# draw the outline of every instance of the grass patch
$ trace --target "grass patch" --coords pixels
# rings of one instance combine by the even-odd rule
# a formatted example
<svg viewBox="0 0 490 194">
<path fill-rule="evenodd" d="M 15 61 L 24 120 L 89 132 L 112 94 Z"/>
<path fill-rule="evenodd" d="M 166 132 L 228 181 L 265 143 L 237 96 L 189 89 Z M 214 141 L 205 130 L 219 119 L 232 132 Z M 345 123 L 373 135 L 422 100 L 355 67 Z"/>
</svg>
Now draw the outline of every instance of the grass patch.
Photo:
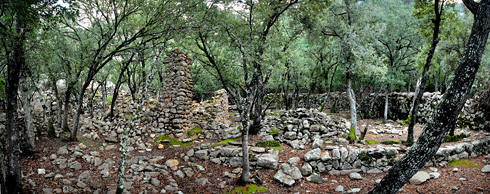
<svg viewBox="0 0 490 194">
<path fill-rule="evenodd" d="M 377 140 L 371 139 L 366 139 L 365 142 L 366 145 L 371 145 L 376 144 L 379 142 Z"/>
<path fill-rule="evenodd" d="M 154 139 L 156 140 L 153 141 L 157 141 L 159 142 L 164 140 L 168 140 L 170 142 L 168 143 L 164 143 L 167 145 L 174 145 L 187 146 L 192 144 L 194 142 L 190 141 L 192 142 L 183 143 L 183 142 L 167 136 L 160 136 Z"/>
<path fill-rule="evenodd" d="M 203 129 L 202 129 L 198 127 L 194 127 L 193 129 L 187 131 L 187 136 L 189 137 L 200 133 Z"/>
<path fill-rule="evenodd" d="M 448 163 L 449 166 L 466 167 L 475 168 L 479 168 L 480 166 L 480 165 L 465 159 L 462 159 L 458 160 L 454 160 Z"/>
<path fill-rule="evenodd" d="M 271 135 L 278 135 L 279 133 L 280 132 L 276 129 L 272 130 L 268 133 Z"/>
<path fill-rule="evenodd" d="M 226 139 L 222 141 L 214 144 L 214 146 L 216 146 L 228 144 L 228 142 L 235 141 L 238 139 Z"/>
<path fill-rule="evenodd" d="M 240 193 L 244 194 L 255 193 L 260 193 L 267 192 L 267 189 L 263 186 L 258 186 L 254 184 L 253 184 L 242 187 L 238 187 L 232 190 L 228 190 L 227 193 Z"/>
<path fill-rule="evenodd" d="M 401 144 L 405 141 L 401 140 L 388 140 L 390 141 L 385 141 L 381 142 L 382 144 L 389 145 L 397 144 Z"/>
<path fill-rule="evenodd" d="M 444 142 L 456 142 L 462 139 L 469 137 L 469 136 L 463 133 L 460 134 L 452 136 L 449 135 L 445 137 Z"/>
<path fill-rule="evenodd" d="M 271 140 L 269 141 L 261 141 L 256 143 L 256 146 L 263 147 L 269 147 L 271 148 L 276 147 L 280 147 L 280 143 L 279 141 Z"/>
</svg>

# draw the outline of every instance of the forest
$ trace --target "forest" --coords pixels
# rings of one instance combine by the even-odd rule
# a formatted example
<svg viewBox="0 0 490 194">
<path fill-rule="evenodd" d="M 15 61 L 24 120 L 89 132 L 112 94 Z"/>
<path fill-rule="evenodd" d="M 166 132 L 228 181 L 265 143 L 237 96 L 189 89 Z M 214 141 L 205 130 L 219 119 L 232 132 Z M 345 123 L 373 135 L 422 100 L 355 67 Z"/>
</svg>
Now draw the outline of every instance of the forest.
<svg viewBox="0 0 490 194">
<path fill-rule="evenodd" d="M 448 193 L 484 193 L 490 190 L 490 49 L 486 48 L 490 26 L 490 0 L 205 0 L 2 0 L 0 4 L 0 120 L 0 193 L 335 193 Z"/>
</svg>

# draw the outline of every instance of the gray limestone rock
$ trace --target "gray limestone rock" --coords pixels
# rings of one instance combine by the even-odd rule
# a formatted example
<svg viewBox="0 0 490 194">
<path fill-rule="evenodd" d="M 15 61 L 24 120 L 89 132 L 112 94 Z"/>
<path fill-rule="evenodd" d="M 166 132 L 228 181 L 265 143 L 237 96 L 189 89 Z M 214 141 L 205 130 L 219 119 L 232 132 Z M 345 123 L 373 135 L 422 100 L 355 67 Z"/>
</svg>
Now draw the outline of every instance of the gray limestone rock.
<svg viewBox="0 0 490 194">
<path fill-rule="evenodd" d="M 257 161 L 257 165 L 260 167 L 274 169 L 277 167 L 279 158 L 277 155 L 269 154 L 264 154 L 260 156 L 259 156 Z"/>
<path fill-rule="evenodd" d="M 200 178 L 196 180 L 196 183 L 201 186 L 203 186 L 207 184 L 209 182 L 207 178 Z"/>
<path fill-rule="evenodd" d="M 61 155 L 68 154 L 68 150 L 66 146 L 63 146 L 59 148 L 57 152 L 58 155 Z"/>
<path fill-rule="evenodd" d="M 82 166 L 78 161 L 74 161 L 68 164 L 68 166 L 69 168 L 74 170 L 76 171 L 81 169 L 82 167 Z"/>
<path fill-rule="evenodd" d="M 89 172 L 88 170 L 83 172 L 78 176 L 78 180 L 83 181 L 89 181 L 91 178 L 90 170 Z"/>
<path fill-rule="evenodd" d="M 416 185 L 424 183 L 426 180 L 430 179 L 430 175 L 428 173 L 423 171 L 421 171 L 417 172 L 409 181 L 411 185 L 412 184 Z"/>
<path fill-rule="evenodd" d="M 312 149 L 321 148 L 323 144 L 324 141 L 321 139 L 318 139 L 314 140 L 312 145 Z"/>
<path fill-rule="evenodd" d="M 288 164 L 282 164 L 280 167 L 279 171 L 275 173 L 274 179 L 288 186 L 292 186 L 295 182 L 295 180 L 299 180 L 299 179 L 303 178 L 299 169 L 296 167 L 291 168 Z"/>
<path fill-rule="evenodd" d="M 333 149 L 332 152 L 332 158 L 333 160 L 337 160 L 341 159 L 341 156 L 340 151 L 337 147 L 336 149 Z"/>
<path fill-rule="evenodd" d="M 486 173 L 490 173 L 490 165 L 488 165 L 484 166 L 481 170 L 481 172 Z"/>
<path fill-rule="evenodd" d="M 321 151 L 320 148 L 316 148 L 316 149 L 311 150 L 304 155 L 304 160 L 307 161 L 319 160 L 320 158 Z"/>
<path fill-rule="evenodd" d="M 329 153 L 330 152 L 326 151 L 321 154 L 321 159 L 322 161 L 326 161 L 332 159 L 332 158 Z"/>
<path fill-rule="evenodd" d="M 364 178 L 358 173 L 350 173 L 349 176 L 352 180 L 361 180 Z"/>
<path fill-rule="evenodd" d="M 344 192 L 344 187 L 341 185 L 339 185 L 335 187 L 334 191 L 337 192 Z"/>
<path fill-rule="evenodd" d="M 301 174 L 304 176 L 308 176 L 312 174 L 312 168 L 308 163 L 304 163 L 302 167 L 301 168 Z"/>
<path fill-rule="evenodd" d="M 308 182 L 312 182 L 316 183 L 321 184 L 327 181 L 319 175 L 315 173 L 313 173 L 313 174 L 306 178 L 306 179 Z"/>
<path fill-rule="evenodd" d="M 202 159 L 205 160 L 208 158 L 208 150 L 200 150 L 196 152 L 194 153 L 196 154 L 194 154 L 196 158 Z"/>
<path fill-rule="evenodd" d="M 429 173 L 430 178 L 433 179 L 438 179 L 440 177 L 440 173 L 438 172 L 433 172 Z"/>
<path fill-rule="evenodd" d="M 161 181 L 156 178 L 151 178 L 151 184 L 155 186 L 156 187 L 158 187 L 160 185 Z"/>
</svg>

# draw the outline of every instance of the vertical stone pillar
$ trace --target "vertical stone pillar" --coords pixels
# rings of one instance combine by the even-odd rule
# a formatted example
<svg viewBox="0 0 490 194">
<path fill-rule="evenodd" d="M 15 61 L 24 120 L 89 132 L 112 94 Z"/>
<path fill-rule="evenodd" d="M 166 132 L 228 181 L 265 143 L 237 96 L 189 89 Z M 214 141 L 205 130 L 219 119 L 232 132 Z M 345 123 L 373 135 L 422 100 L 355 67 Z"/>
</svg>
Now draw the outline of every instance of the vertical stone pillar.
<svg viewBox="0 0 490 194">
<path fill-rule="evenodd" d="M 214 94 L 213 100 L 216 105 L 215 105 L 217 108 L 216 117 L 216 121 L 222 123 L 226 123 L 224 122 L 228 120 L 228 111 L 229 107 L 228 102 L 228 97 L 227 93 L 225 89 L 221 89 L 217 91 Z"/>
<path fill-rule="evenodd" d="M 181 138 L 189 126 L 191 111 L 192 98 L 194 86 L 193 85 L 193 79 L 191 73 L 191 69 L 192 61 L 185 52 L 176 49 L 168 54 L 164 61 L 165 69 L 165 81 L 163 90 L 164 92 L 163 96 L 164 104 L 164 126 L 166 134 L 171 134 L 176 138 Z"/>
</svg>

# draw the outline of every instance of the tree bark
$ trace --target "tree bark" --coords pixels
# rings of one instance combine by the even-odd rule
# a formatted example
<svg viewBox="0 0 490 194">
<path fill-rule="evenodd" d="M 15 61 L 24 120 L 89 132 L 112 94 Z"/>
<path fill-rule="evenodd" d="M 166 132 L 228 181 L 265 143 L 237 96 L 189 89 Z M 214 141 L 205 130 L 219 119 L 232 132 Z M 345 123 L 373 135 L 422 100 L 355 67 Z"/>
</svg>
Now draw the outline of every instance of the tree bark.
<svg viewBox="0 0 490 194">
<path fill-rule="evenodd" d="M 436 109 L 429 120 L 417 141 L 399 161 L 391 168 L 386 176 L 382 179 L 381 183 L 375 186 L 369 193 L 396 193 L 418 170 L 424 166 L 426 162 L 432 158 L 439 148 L 450 127 L 455 124 L 458 115 L 467 100 L 471 88 L 479 68 L 482 55 L 484 51 L 490 30 L 490 0 L 483 0 L 478 3 L 471 0 L 462 0 L 468 8 L 474 15 L 474 22 L 471 33 L 466 46 L 465 53 L 461 59 L 448 88 L 441 100 L 440 104 Z"/>
<path fill-rule="evenodd" d="M 61 119 L 61 115 L 62 99 L 61 101 L 60 96 L 57 88 L 57 84 L 56 80 L 53 80 L 52 82 L 56 100 L 57 104 L 57 127 L 59 128 L 63 127 L 61 126 L 62 122 Z"/>
<path fill-rule="evenodd" d="M 389 101 L 390 90 L 390 86 L 388 83 L 385 96 L 385 104 L 384 108 L 383 121 L 386 122 L 387 122 L 388 118 Z"/>
<path fill-rule="evenodd" d="M 89 76 L 82 87 L 78 95 L 77 100 L 77 105 L 72 127 L 70 136 L 70 140 L 73 141 L 77 141 L 78 125 L 79 125 L 80 115 L 82 111 L 83 98 L 84 94 L 92 79 L 89 74 Z"/>
<path fill-rule="evenodd" d="M 352 128 L 355 130 L 355 134 L 356 138 L 359 137 L 359 133 L 357 131 L 357 120 L 356 115 L 357 117 L 356 104 L 354 92 L 352 89 L 351 82 L 350 74 L 349 71 L 346 75 L 347 87 L 347 95 L 349 102 L 350 111 L 351 121 L 351 130 Z"/>
<path fill-rule="evenodd" d="M 19 80 L 26 60 L 24 46 L 26 38 L 25 35 L 25 26 L 26 18 L 24 17 L 26 13 L 20 13 L 15 20 L 15 24 L 14 36 L 11 45 L 11 49 L 7 67 L 7 75 L 5 91 L 6 96 L 5 99 L 6 127 L 7 143 L 6 147 L 8 164 L 5 182 L 7 193 L 22 193 L 22 181 L 19 142 L 19 129 L 17 124 L 18 118 L 17 107 L 17 103 L 19 84 Z M 22 9 L 15 5 L 11 5 L 18 9 Z M 17 10 L 15 11 L 25 12 L 21 10 Z"/>
<path fill-rule="evenodd" d="M 25 76 L 22 76 L 20 79 L 21 94 L 23 110 L 24 110 L 24 120 L 26 125 L 25 134 L 26 147 L 24 150 L 23 154 L 26 155 L 32 155 L 34 151 L 35 145 L 35 137 L 36 139 L 34 128 L 32 122 L 31 116 L 30 101 L 28 95 L 28 89 L 27 84 L 25 81 Z"/>
<path fill-rule="evenodd" d="M 66 90 L 65 94 L 64 105 L 63 116 L 63 120 L 62 127 L 63 131 L 70 131 L 69 127 L 68 126 L 68 117 L 69 113 L 70 99 L 73 88 L 73 87 L 72 83 L 69 83 Z"/>
<path fill-rule="evenodd" d="M 441 17 L 442 13 L 444 9 L 444 4 L 441 4 L 439 10 L 439 0 L 434 1 L 434 11 L 436 19 L 432 20 L 434 24 L 433 33 L 432 44 L 427 56 L 423 71 L 418 81 L 413 99 L 411 106 L 410 113 L 409 112 L 410 120 L 407 136 L 407 144 L 412 144 L 414 141 L 413 129 L 416 121 L 417 109 L 425 89 L 426 78 L 426 74 L 428 71 L 438 43 L 439 43 L 439 37 L 438 39 L 440 29 Z"/>
</svg>

